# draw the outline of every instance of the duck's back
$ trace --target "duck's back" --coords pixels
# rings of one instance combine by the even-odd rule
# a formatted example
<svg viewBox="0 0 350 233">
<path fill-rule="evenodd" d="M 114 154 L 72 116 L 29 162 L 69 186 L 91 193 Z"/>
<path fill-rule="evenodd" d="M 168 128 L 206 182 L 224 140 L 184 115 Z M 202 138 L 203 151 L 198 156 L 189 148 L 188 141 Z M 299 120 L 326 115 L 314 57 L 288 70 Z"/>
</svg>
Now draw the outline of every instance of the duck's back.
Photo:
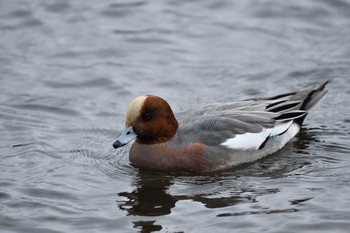
<svg viewBox="0 0 350 233">
<path fill-rule="evenodd" d="M 200 108 L 190 110 L 176 114 L 179 124 L 179 128 L 175 136 L 168 144 L 175 147 L 184 147 L 189 145 L 194 142 L 203 144 L 205 148 L 205 159 L 219 168 L 229 165 L 236 165 L 254 161 L 274 152 L 280 149 L 294 137 L 298 133 L 308 111 L 318 103 L 328 91 L 324 89 L 328 81 L 324 84 L 300 91 L 287 93 L 267 98 L 259 98 L 247 100 L 239 102 L 213 104 Z"/>
</svg>

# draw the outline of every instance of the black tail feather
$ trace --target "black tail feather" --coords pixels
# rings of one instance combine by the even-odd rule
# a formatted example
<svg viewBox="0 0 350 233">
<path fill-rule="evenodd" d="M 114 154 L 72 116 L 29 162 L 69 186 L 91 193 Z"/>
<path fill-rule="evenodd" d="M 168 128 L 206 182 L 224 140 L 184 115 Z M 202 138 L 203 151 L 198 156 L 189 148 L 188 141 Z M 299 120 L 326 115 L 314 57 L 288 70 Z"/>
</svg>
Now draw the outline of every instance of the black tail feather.
<svg viewBox="0 0 350 233">
<path fill-rule="evenodd" d="M 300 108 L 301 110 L 305 110 L 307 111 L 314 107 L 326 94 L 328 91 L 329 90 L 325 90 L 325 86 L 332 80 L 329 80 L 319 86 L 314 88 L 306 97 L 303 102 L 302 106 Z"/>
</svg>

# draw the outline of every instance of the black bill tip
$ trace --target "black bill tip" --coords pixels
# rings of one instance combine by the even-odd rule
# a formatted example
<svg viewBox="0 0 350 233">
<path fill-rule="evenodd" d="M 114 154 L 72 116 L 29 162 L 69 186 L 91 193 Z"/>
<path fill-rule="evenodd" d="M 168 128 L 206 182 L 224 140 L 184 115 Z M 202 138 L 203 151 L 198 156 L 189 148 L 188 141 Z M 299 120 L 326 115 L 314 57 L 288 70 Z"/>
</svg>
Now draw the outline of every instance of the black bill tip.
<svg viewBox="0 0 350 233">
<path fill-rule="evenodd" d="M 118 140 L 113 143 L 113 148 L 116 149 L 125 145 L 127 144 L 123 143 L 122 143 Z"/>
</svg>

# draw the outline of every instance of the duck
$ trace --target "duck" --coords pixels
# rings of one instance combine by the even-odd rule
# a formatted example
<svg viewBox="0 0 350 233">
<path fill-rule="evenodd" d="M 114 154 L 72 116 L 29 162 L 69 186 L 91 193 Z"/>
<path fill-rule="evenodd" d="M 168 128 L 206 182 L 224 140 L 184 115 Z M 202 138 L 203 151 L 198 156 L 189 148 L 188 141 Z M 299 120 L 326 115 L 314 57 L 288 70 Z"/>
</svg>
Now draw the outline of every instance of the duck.
<svg viewBox="0 0 350 233">
<path fill-rule="evenodd" d="M 168 172 L 208 172 L 225 169 L 256 161 L 281 149 L 297 135 L 300 130 L 305 118 L 310 110 L 323 99 L 328 91 L 325 88 L 329 80 L 320 85 L 316 85 L 302 90 L 284 93 L 270 97 L 259 97 L 236 102 L 214 103 L 201 107 L 188 109 L 174 114 L 168 102 L 159 96 L 151 95 L 144 95 L 136 97 L 131 103 L 126 113 L 125 129 L 121 133 L 118 139 L 113 144 L 115 150 L 132 142 L 129 152 L 129 162 L 135 167 Z"/>
</svg>

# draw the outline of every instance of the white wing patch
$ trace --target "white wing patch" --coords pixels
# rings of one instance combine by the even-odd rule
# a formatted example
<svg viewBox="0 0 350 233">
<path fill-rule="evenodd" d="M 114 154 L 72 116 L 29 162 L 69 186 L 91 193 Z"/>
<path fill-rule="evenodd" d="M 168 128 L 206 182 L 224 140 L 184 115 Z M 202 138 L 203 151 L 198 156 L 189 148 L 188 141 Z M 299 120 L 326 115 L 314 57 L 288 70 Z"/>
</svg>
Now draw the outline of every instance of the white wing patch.
<svg viewBox="0 0 350 233">
<path fill-rule="evenodd" d="M 267 138 L 268 137 L 273 137 L 285 132 L 289 129 L 293 122 L 292 120 L 287 122 L 286 122 L 275 125 L 273 128 L 266 128 L 261 131 L 262 132 L 256 133 L 248 133 L 236 135 L 234 138 L 229 138 L 224 142 L 220 144 L 231 149 L 237 149 L 246 150 L 253 149 L 258 150 L 260 146 Z"/>
</svg>

